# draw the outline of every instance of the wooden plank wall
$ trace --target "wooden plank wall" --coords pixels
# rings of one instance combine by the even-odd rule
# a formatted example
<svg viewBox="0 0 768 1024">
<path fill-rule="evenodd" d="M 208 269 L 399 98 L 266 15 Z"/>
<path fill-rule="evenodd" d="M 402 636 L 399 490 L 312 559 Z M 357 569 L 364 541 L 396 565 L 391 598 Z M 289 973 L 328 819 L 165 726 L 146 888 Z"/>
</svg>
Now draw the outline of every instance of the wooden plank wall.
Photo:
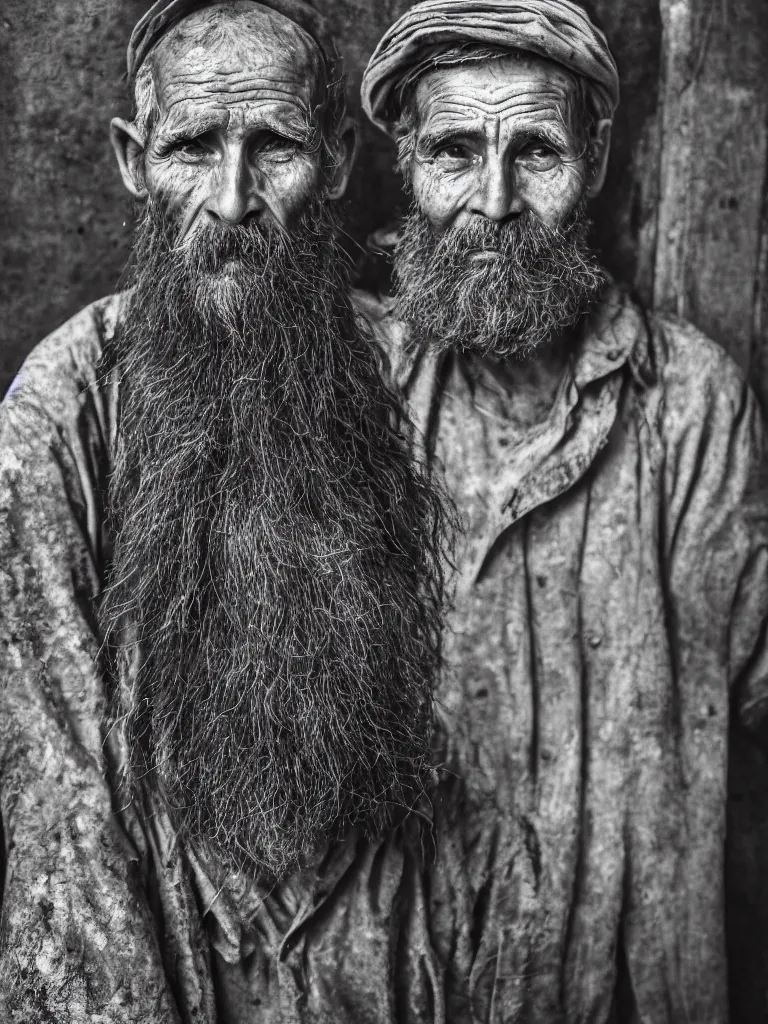
<svg viewBox="0 0 768 1024">
<path fill-rule="evenodd" d="M 764 0 L 661 0 L 663 39 L 659 110 L 661 159 L 659 196 L 655 238 L 646 239 L 653 256 L 652 299 L 655 306 L 691 319 L 718 340 L 753 377 L 754 384 L 764 401 L 768 396 L 764 351 L 768 338 L 765 316 L 766 229 L 765 221 L 768 102 L 768 3 Z"/>
<path fill-rule="evenodd" d="M 768 3 L 764 0 L 659 0 L 663 31 L 657 135 L 659 178 L 655 225 L 640 242 L 645 275 L 638 283 L 640 291 L 657 308 L 688 318 L 720 342 L 748 373 L 764 407 L 768 412 L 768 187 Z M 730 751 L 726 890 L 732 1019 L 735 1023 L 768 1021 L 768 769 L 765 758 L 734 723 Z"/>
</svg>

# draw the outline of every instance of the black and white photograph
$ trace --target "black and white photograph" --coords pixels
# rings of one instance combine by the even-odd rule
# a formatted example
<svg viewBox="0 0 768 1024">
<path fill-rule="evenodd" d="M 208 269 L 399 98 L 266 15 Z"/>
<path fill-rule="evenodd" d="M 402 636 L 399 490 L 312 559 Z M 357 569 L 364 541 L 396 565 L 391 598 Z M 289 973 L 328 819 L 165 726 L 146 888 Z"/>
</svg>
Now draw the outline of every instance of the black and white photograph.
<svg viewBox="0 0 768 1024">
<path fill-rule="evenodd" d="M 768 1024 L 768 0 L 0 0 L 0 1024 Z"/>
</svg>

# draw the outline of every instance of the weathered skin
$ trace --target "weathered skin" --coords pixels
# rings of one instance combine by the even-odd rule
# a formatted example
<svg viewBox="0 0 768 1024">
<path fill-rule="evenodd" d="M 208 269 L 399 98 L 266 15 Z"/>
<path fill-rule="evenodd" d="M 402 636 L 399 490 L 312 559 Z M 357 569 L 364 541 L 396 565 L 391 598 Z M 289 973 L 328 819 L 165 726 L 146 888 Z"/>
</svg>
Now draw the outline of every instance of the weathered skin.
<svg viewBox="0 0 768 1024">
<path fill-rule="evenodd" d="M 433 457 L 440 462 L 468 527 L 457 559 L 457 591 L 438 710 L 444 771 L 422 816 L 375 843 L 353 836 L 330 851 L 326 863 L 265 893 L 242 876 L 226 877 L 178 841 L 149 786 L 142 807 L 112 802 L 124 761 L 117 734 L 103 735 L 104 690 L 93 609 L 110 540 L 102 509 L 116 438 L 114 388 L 97 374 L 99 354 L 119 315 L 117 298 L 95 304 L 42 344 L 29 359 L 0 415 L 0 750 L 1 804 L 8 854 L 0 950 L 0 1016 L 13 1024 L 180 1024 L 460 1024 L 522 1022 L 726 1021 L 721 869 L 729 694 L 750 724 L 763 718 L 768 699 L 765 639 L 768 571 L 765 522 L 750 514 L 750 497 L 763 457 L 763 433 L 753 397 L 721 351 L 688 327 L 645 317 L 613 288 L 556 371 L 509 376 L 501 393 L 492 387 L 499 371 L 449 356 L 439 362 L 403 347 L 403 332 L 385 310 L 371 308 L 394 372 Z M 203 218 L 220 216 L 219 189 L 259 197 L 256 174 L 221 174 L 254 124 L 250 113 L 221 122 L 200 167 L 200 194 L 170 182 L 191 232 Z M 119 124 L 117 142 L 137 194 L 143 194 L 141 145 Z M 291 216 L 276 201 L 260 211 L 288 226 Z M 235 96 L 215 93 L 212 108 L 236 110 Z M 632 992 L 630 1009 L 615 996 L 623 983 Z"/>
<path fill-rule="evenodd" d="M 317 117 L 320 54 L 312 40 L 296 25 L 274 12 L 245 3 L 204 9 L 189 16 L 160 41 L 153 54 L 153 77 L 160 118 L 147 140 L 136 126 L 116 117 L 112 125 L 113 143 L 126 187 L 136 198 L 159 197 L 179 218 L 179 241 L 185 240 L 209 220 L 235 225 L 248 217 L 270 221 L 288 230 L 319 188 L 326 185 L 329 198 L 338 198 L 345 189 L 353 148 L 351 136 L 341 139 L 342 158 L 330 181 L 324 181 Z"/>
<path fill-rule="evenodd" d="M 472 63 L 430 72 L 420 81 L 416 91 L 417 131 L 411 177 L 415 201 L 438 230 L 464 226 L 474 215 L 500 222 L 530 210 L 547 226 L 556 228 L 573 208 L 586 187 L 589 196 L 597 195 L 603 182 L 611 122 L 602 121 L 588 144 L 574 129 L 574 79 L 554 63 L 540 58 L 510 56 L 496 61 Z M 591 146 L 598 166 L 587 181 L 587 144 Z"/>
</svg>

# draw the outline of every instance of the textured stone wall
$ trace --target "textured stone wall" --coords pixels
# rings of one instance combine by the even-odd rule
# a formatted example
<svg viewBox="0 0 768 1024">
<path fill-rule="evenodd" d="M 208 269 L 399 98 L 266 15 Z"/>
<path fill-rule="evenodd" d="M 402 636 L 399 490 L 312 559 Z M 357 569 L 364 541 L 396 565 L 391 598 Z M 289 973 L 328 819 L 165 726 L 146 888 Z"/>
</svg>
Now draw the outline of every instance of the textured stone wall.
<svg viewBox="0 0 768 1024">
<path fill-rule="evenodd" d="M 4 0 L 0 8 L 0 117 L 2 121 L 0 175 L 0 260 L 0 389 L 7 382 L 26 353 L 39 339 L 90 300 L 115 288 L 130 237 L 130 207 L 125 199 L 108 142 L 108 119 L 125 108 L 122 79 L 124 43 L 143 5 L 135 0 Z"/>
</svg>

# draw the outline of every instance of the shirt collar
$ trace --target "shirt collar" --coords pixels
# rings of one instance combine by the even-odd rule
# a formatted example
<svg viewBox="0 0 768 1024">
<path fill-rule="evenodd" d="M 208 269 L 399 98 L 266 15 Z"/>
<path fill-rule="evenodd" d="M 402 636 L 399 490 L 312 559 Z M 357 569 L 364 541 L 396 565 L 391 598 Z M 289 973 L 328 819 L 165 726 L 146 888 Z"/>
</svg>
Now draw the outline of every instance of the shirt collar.
<svg viewBox="0 0 768 1024">
<path fill-rule="evenodd" d="M 624 289 L 609 278 L 605 291 L 585 320 L 571 364 L 573 380 L 579 391 L 627 365 L 638 383 L 648 385 L 653 377 L 649 359 L 648 330 L 643 314 Z M 396 319 L 394 301 L 376 302 L 358 291 L 353 297 L 360 311 L 372 320 L 376 336 L 387 362 L 387 373 L 395 387 L 409 392 L 416 378 L 427 372 L 429 376 L 439 373 L 441 359 L 428 352 L 410 347 L 408 329 Z"/>
<path fill-rule="evenodd" d="M 647 360 L 647 328 L 642 314 L 623 289 L 610 280 L 605 292 L 586 320 L 574 355 L 573 366 L 573 379 L 579 391 L 629 364 L 634 376 L 647 381 L 647 373 L 642 372 Z"/>
</svg>

